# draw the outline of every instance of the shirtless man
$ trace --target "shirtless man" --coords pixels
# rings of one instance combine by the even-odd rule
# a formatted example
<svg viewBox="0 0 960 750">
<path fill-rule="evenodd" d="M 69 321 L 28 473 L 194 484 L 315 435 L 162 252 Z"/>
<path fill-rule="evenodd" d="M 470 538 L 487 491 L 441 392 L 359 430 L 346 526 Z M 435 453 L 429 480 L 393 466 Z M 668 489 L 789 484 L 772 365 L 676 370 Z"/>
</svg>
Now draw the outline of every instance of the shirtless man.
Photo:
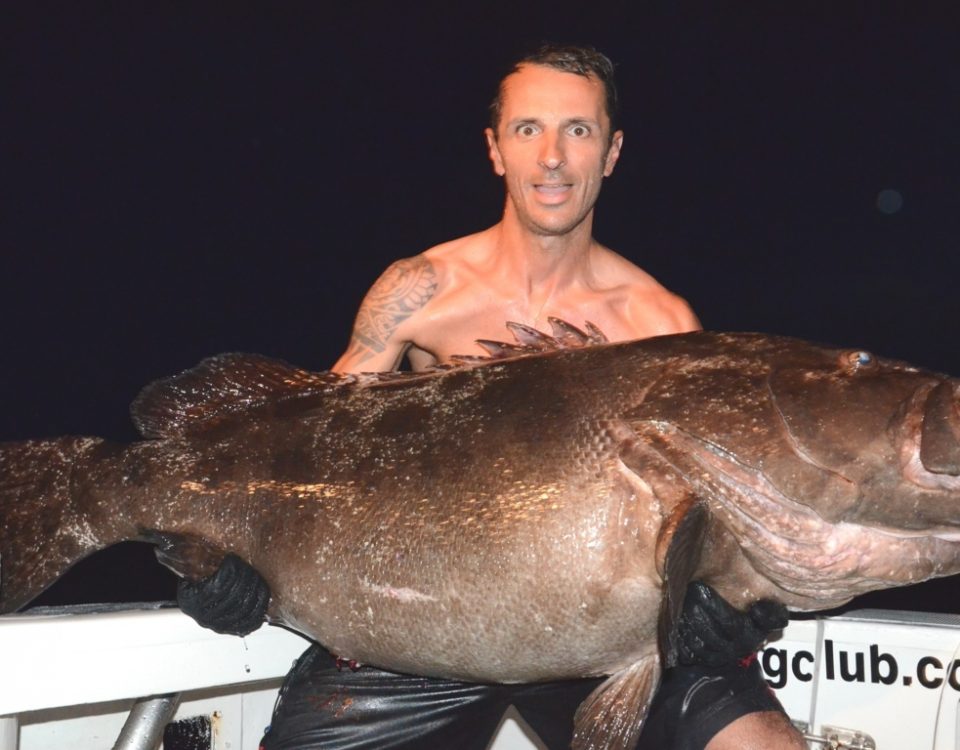
<svg viewBox="0 0 960 750">
<path fill-rule="evenodd" d="M 576 324 L 590 321 L 614 341 L 697 330 L 700 324 L 684 300 L 665 289 L 648 274 L 592 238 L 593 211 L 603 178 L 612 174 L 623 145 L 623 133 L 617 127 L 617 102 L 610 61 L 590 49 L 551 47 L 521 61 L 501 83 L 486 138 L 494 171 L 504 178 L 507 196 L 503 217 L 495 226 L 392 264 L 368 292 L 360 308 L 349 346 L 333 369 L 340 372 L 395 370 L 405 355 L 415 370 L 450 361 L 451 355 L 477 353 L 476 338 L 504 339 L 506 320 L 543 329 L 549 315 Z M 264 750 L 331 748 L 407 749 L 426 747 L 484 748 L 507 706 L 514 704 L 552 749 L 569 744 L 573 710 L 598 683 L 594 680 L 526 686 L 489 686 L 407 677 L 366 668 L 354 674 L 338 671 L 322 648 L 308 650 L 285 681 Z M 728 681 L 707 680 L 719 686 L 702 701 L 697 713 L 685 714 L 703 671 L 667 679 L 666 699 L 655 706 L 640 748 L 707 750 L 805 750 L 805 744 L 770 698 L 755 664 L 752 672 Z M 753 629 L 745 651 L 753 651 L 771 626 L 761 619 L 759 627 L 707 590 L 705 598 L 691 600 L 684 613 L 695 623 L 692 651 L 715 648 L 742 657 L 742 632 Z M 265 584 L 245 584 L 252 568 L 232 568 L 225 584 L 266 609 Z M 210 597 L 203 584 L 181 598 L 181 606 L 205 625 L 202 609 Z M 714 709 L 728 701 L 738 704 L 730 715 Z M 234 633 L 250 626 L 249 616 L 244 625 L 215 628 Z M 677 727 L 697 727 L 697 732 L 676 732 Z"/>
<path fill-rule="evenodd" d="M 616 107 L 599 78 L 537 64 L 522 64 L 503 81 L 485 134 L 494 171 L 505 179 L 507 194 L 502 221 L 487 230 L 433 247 L 417 256 L 394 262 L 373 286 L 361 305 L 349 348 L 332 369 L 343 372 L 396 370 L 405 354 L 415 370 L 446 361 L 454 354 L 472 353 L 477 338 L 503 339 L 507 320 L 545 329 L 548 315 L 579 325 L 588 319 L 614 341 L 696 330 L 700 324 L 684 300 L 668 291 L 645 272 L 592 237 L 593 212 L 603 178 L 611 175 L 621 152 L 623 132 L 615 129 Z"/>
</svg>

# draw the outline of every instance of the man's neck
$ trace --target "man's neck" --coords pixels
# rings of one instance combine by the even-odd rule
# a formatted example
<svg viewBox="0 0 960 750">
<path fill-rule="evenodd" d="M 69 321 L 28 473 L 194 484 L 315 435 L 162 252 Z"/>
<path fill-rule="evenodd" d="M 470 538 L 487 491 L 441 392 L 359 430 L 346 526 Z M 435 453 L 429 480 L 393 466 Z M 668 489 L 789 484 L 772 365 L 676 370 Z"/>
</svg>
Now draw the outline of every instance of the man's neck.
<svg viewBox="0 0 960 750">
<path fill-rule="evenodd" d="M 592 223 L 589 216 L 571 231 L 560 235 L 547 235 L 535 232 L 516 220 L 508 209 L 502 221 L 493 228 L 495 235 L 494 251 L 497 265 L 502 267 L 516 282 L 531 292 L 537 287 L 545 286 L 552 290 L 567 286 L 585 277 L 589 272 L 589 258 L 593 242 L 591 234 Z"/>
</svg>

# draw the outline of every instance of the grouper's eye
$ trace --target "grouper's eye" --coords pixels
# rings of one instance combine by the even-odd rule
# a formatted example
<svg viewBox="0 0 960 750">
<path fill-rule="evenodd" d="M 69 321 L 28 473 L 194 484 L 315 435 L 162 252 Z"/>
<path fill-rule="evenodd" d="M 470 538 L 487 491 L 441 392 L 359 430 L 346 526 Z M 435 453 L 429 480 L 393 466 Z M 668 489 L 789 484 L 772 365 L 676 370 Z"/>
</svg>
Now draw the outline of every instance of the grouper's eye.
<svg viewBox="0 0 960 750">
<path fill-rule="evenodd" d="M 842 368 L 851 373 L 868 369 L 875 365 L 876 359 L 871 353 L 860 350 L 843 352 L 840 357 L 840 364 Z"/>
</svg>

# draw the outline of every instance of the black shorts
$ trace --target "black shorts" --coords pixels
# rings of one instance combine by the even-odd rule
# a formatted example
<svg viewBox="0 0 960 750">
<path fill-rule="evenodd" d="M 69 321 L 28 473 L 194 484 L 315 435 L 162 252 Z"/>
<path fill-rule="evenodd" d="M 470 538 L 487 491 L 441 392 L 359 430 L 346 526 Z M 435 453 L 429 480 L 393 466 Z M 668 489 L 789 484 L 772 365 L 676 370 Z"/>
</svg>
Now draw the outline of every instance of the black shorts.
<svg viewBox="0 0 960 750">
<path fill-rule="evenodd" d="M 368 667 L 338 670 L 334 658 L 321 648 L 313 645 L 300 657 L 283 684 L 270 726 L 261 745 L 267 750 L 485 750 L 500 725 L 505 711 L 512 705 L 550 750 L 564 750 L 571 745 L 575 709 L 604 680 L 590 679 L 516 685 L 480 684 L 396 674 Z M 714 734 L 735 719 L 750 712 L 780 709 L 755 663 L 747 669 L 737 667 L 722 673 L 686 667 L 668 673 L 654 702 L 637 750 L 701 750 Z"/>
<path fill-rule="evenodd" d="M 662 681 L 650 710 L 637 750 L 702 750 L 717 733 L 737 719 L 751 713 L 767 711 L 783 712 L 783 708 L 764 679 L 756 658 L 747 664 L 721 668 L 681 666 L 667 671 Z"/>
</svg>

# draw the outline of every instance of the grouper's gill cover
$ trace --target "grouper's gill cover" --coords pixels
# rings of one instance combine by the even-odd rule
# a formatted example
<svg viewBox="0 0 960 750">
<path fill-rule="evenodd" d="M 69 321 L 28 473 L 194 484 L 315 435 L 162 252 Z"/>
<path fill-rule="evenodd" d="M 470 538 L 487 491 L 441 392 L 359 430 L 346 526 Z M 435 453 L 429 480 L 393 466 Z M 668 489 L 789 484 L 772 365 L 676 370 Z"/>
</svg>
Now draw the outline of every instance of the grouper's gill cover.
<svg viewBox="0 0 960 750">
<path fill-rule="evenodd" d="M 774 373 L 770 388 L 783 424 L 799 455 L 848 482 L 850 504 L 838 504 L 832 515 L 846 521 L 909 532 L 937 530 L 954 535 L 960 522 L 960 503 L 947 490 L 960 490 L 954 454 L 960 444 L 960 434 L 955 430 L 956 401 L 955 386 L 948 381 L 931 378 L 927 383 L 919 383 L 917 370 L 898 363 L 885 362 L 864 353 L 851 352 L 841 356 L 840 368 L 809 373 L 793 370 Z M 891 505 L 891 493 L 901 500 Z M 830 514 L 829 506 L 820 512 Z M 929 453 L 933 458 L 922 460 Z"/>
<path fill-rule="evenodd" d="M 347 657 L 397 671 L 488 681 L 524 681 L 610 674 L 577 713 L 575 747 L 584 750 L 631 748 L 639 732 L 663 660 L 671 664 L 673 627 L 687 582 L 700 577 L 738 607 L 766 595 L 807 610 L 835 606 L 858 593 L 959 571 L 956 509 L 960 503 L 956 381 L 854 352 L 759 334 L 697 333 L 565 351 L 563 345 L 598 342 L 567 327 L 550 342 L 520 328 L 519 347 L 493 346 L 506 360 L 410 375 L 347 377 L 313 373 L 259 357 L 224 355 L 146 391 L 134 410 L 147 440 L 125 447 L 86 437 L 0 444 L 0 612 L 20 608 L 80 558 L 117 541 L 134 538 L 157 542 L 164 562 L 185 576 L 206 573 L 229 551 L 260 570 L 273 592 L 270 614 Z"/>
</svg>

